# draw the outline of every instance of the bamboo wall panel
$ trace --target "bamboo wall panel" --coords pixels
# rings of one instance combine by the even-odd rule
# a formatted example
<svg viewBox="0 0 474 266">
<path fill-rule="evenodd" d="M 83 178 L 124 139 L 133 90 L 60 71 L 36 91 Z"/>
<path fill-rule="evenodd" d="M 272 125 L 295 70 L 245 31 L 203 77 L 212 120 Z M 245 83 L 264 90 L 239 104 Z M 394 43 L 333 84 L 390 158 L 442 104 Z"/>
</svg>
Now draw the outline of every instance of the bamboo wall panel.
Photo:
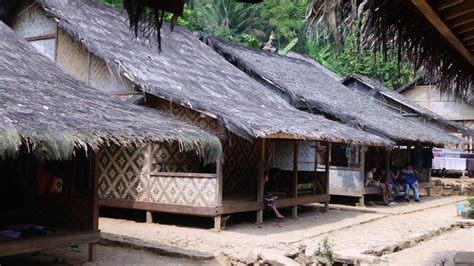
<svg viewBox="0 0 474 266">
<path fill-rule="evenodd" d="M 146 147 L 134 148 L 124 148 L 113 145 L 107 148 L 105 148 L 99 160 L 99 196 L 105 198 L 125 199 L 130 200 L 146 201 L 149 198 L 147 190 L 148 176 L 148 171 L 145 159 Z"/>
<path fill-rule="evenodd" d="M 256 195 L 257 187 L 258 163 L 257 145 L 234 135 L 231 135 L 229 143 L 223 147 L 224 151 L 223 180 L 223 189 L 224 193 L 248 193 L 250 192 Z"/>
<path fill-rule="evenodd" d="M 181 152 L 178 145 L 175 145 L 171 143 L 163 143 L 159 144 L 154 144 L 152 148 L 153 159 L 152 164 L 152 173 L 165 172 L 177 172 L 192 173 L 196 173 L 200 172 L 199 165 L 200 167 L 199 159 L 197 155 L 193 152 Z"/>
<path fill-rule="evenodd" d="M 152 147 L 153 158 L 152 159 L 152 175 L 148 177 L 148 165 L 146 161 L 146 147 L 136 148 L 123 148 L 116 146 L 112 146 L 105 149 L 99 161 L 99 197 L 106 198 L 133 200 L 153 203 L 174 204 L 193 206 L 216 206 L 217 180 L 215 177 L 193 177 L 171 176 L 160 176 L 160 172 L 167 170 L 166 172 L 188 172 L 199 167 L 199 161 L 187 157 L 188 153 L 180 152 L 177 145 L 165 144 L 154 144 Z M 161 169 L 160 161 L 165 163 L 166 169 Z"/>
<path fill-rule="evenodd" d="M 90 55 L 90 68 L 89 85 L 93 87 L 110 93 L 125 92 L 133 92 L 133 84 L 129 80 L 119 76 L 120 75 L 114 75 L 103 60 L 91 54 Z"/>
<path fill-rule="evenodd" d="M 61 29 L 58 29 L 57 54 L 57 64 L 66 72 L 70 74 L 75 78 L 88 84 L 89 70 L 89 54 L 85 48 L 82 44 L 78 42 L 74 42 L 72 38 L 65 32 Z"/>
<path fill-rule="evenodd" d="M 216 196 L 217 178 L 189 177 L 184 177 L 162 176 L 156 175 L 158 176 L 152 176 L 150 180 L 150 197 L 149 202 L 180 205 L 195 206 L 207 206 L 211 207 L 217 205 Z"/>
<path fill-rule="evenodd" d="M 182 121 L 189 123 L 209 132 L 215 133 L 222 139 L 226 139 L 226 133 L 219 123 L 218 120 L 202 114 L 198 112 L 182 106 L 172 103 L 168 101 L 159 99 L 157 97 L 153 97 L 150 99 L 148 99 L 148 102 L 152 107 L 169 114 Z"/>
<path fill-rule="evenodd" d="M 26 38 L 35 37 L 50 34 L 55 34 L 56 30 L 56 23 L 54 19 L 47 17 L 45 11 L 36 5 L 36 6 L 31 8 L 27 11 L 21 14 L 16 20 L 12 27 L 14 31 L 18 33 L 21 37 Z"/>
</svg>

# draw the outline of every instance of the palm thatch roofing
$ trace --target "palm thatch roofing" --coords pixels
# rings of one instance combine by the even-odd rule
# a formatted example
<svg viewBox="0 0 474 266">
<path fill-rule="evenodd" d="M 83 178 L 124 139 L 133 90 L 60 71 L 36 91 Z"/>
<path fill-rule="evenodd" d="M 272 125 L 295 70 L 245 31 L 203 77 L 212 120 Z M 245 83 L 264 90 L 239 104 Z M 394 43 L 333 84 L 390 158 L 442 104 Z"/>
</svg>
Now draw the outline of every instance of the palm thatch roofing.
<svg viewBox="0 0 474 266">
<path fill-rule="evenodd" d="M 383 84 L 376 80 L 360 74 L 354 73 L 345 78 L 342 83 L 346 85 L 353 79 L 358 81 L 364 84 L 370 88 L 371 92 L 367 97 L 373 97 L 372 91 L 379 93 L 385 97 L 389 98 L 410 109 L 414 112 L 431 121 L 439 124 L 440 126 L 450 128 L 466 136 L 474 136 L 474 130 L 463 126 L 455 122 L 449 120 L 433 112 L 411 100 L 406 97 L 395 90 L 390 89 L 386 88 Z"/>
<path fill-rule="evenodd" d="M 426 74 L 426 78 L 431 82 L 438 85 L 442 92 L 448 92 L 461 96 L 474 88 L 474 47 L 469 24 L 474 17 L 472 0 L 366 0 L 344 0 L 340 1 L 326 0 L 312 0 L 307 16 L 308 23 L 317 27 L 328 29 L 336 41 L 341 40 L 340 35 L 351 33 L 355 31 L 355 36 L 361 36 L 360 41 L 363 47 L 386 53 L 388 47 L 395 47 L 398 51 L 398 61 L 401 62 L 405 56 L 412 62 L 416 70 L 423 69 Z"/>
<path fill-rule="evenodd" d="M 392 144 L 387 140 L 327 119 L 321 116 L 315 116 L 295 109 L 284 100 L 268 90 L 230 64 L 186 29 L 177 26 L 173 33 L 162 29 L 162 52 L 158 53 L 158 48 L 154 39 L 134 40 L 128 28 L 127 14 L 122 10 L 115 9 L 89 1 L 61 0 L 36 0 L 48 14 L 58 20 L 58 25 L 76 40 L 82 42 L 89 51 L 106 62 L 111 69 L 128 77 L 145 92 L 204 113 L 214 115 L 229 131 L 246 139 L 263 138 L 271 135 L 288 136 L 301 139 L 322 140 L 341 142 L 349 142 L 379 145 Z"/>
<path fill-rule="evenodd" d="M 7 26 L 0 22 L 0 134 L 0 157 L 16 154 L 22 145 L 39 156 L 49 159 L 69 159 L 77 148 L 99 150 L 102 145 L 116 144 L 121 145 L 141 145 L 145 142 L 169 142 L 178 141 L 184 150 L 194 150 L 211 160 L 218 156 L 221 149 L 219 141 L 215 136 L 151 110 L 123 102 L 97 90 L 89 87 L 71 77 L 60 69 L 49 59 L 38 53 L 34 47 L 22 40 Z"/>
<path fill-rule="evenodd" d="M 228 60 L 275 91 L 286 93 L 295 107 L 313 110 L 353 126 L 390 139 L 398 143 L 420 143 L 432 145 L 441 145 L 449 143 L 459 143 L 463 140 L 450 135 L 446 131 L 421 123 L 417 119 L 405 117 L 380 106 L 375 101 L 350 90 L 322 71 L 306 61 L 279 55 L 265 51 L 261 51 L 234 44 L 208 36 L 203 39 Z"/>
</svg>

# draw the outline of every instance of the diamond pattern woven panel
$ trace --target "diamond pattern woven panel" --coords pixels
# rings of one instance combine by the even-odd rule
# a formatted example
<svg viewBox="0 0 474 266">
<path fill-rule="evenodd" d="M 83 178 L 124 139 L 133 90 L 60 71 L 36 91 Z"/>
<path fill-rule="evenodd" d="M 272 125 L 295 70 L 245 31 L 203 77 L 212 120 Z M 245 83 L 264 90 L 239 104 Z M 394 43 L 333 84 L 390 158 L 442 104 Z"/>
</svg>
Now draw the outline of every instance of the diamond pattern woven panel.
<svg viewBox="0 0 474 266">
<path fill-rule="evenodd" d="M 145 159 L 146 147 L 134 148 L 125 148 L 114 145 L 103 150 L 103 151 L 99 160 L 99 168 L 100 172 L 99 177 L 99 193 L 100 197 L 109 198 L 146 201 L 147 195 L 145 189 L 147 186 L 147 179 L 148 169 L 146 168 Z"/>
<path fill-rule="evenodd" d="M 226 139 L 226 130 L 220 125 L 218 120 L 205 115 L 193 110 L 173 103 L 156 97 L 152 97 L 151 99 L 146 99 L 148 100 L 148 104 L 160 111 L 173 115 L 176 118 L 183 121 L 191 124 L 209 132 L 216 133 L 222 139 Z"/>
<path fill-rule="evenodd" d="M 191 177 L 185 177 L 177 176 L 179 177 L 162 176 L 156 175 L 158 176 L 151 176 L 150 183 L 150 202 L 169 204 L 185 205 L 190 206 L 209 206 L 211 207 L 216 206 L 217 202 L 217 178 Z"/>
<path fill-rule="evenodd" d="M 154 144 L 152 147 L 153 160 L 152 165 L 152 173 L 163 172 L 176 172 L 199 173 L 199 159 L 197 155 L 193 152 L 181 152 L 178 145 L 174 145 L 170 143 L 162 143 L 160 144 Z"/>
<path fill-rule="evenodd" d="M 224 193 L 248 193 L 250 192 L 255 194 L 257 189 L 257 172 L 258 156 L 256 143 L 252 143 L 234 135 L 231 135 L 229 143 L 224 146 L 223 184 Z"/>
<path fill-rule="evenodd" d="M 132 149 L 115 146 L 111 146 L 104 150 L 99 161 L 99 167 L 100 171 L 99 180 L 99 195 L 104 198 L 123 199 L 155 203 L 176 204 L 191 206 L 216 206 L 217 200 L 217 182 L 216 178 L 159 176 L 159 172 L 155 172 L 152 176 L 148 177 L 148 167 L 146 156 L 147 147 L 136 148 Z M 167 173 L 170 170 L 185 172 L 199 167 L 198 161 L 192 161 L 187 155 L 191 154 L 179 152 L 178 146 L 169 144 L 155 144 L 152 146 L 153 158 L 152 163 L 156 171 L 164 164 Z"/>
</svg>

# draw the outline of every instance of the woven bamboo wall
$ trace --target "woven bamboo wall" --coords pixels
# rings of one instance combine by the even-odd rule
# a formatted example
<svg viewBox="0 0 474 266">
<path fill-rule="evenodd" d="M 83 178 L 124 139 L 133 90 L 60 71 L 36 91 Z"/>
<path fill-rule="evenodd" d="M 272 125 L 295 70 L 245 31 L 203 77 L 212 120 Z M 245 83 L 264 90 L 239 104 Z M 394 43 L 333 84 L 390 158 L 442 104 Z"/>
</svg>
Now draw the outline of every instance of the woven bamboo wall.
<svg viewBox="0 0 474 266">
<path fill-rule="evenodd" d="M 168 113 L 181 120 L 199 127 L 202 129 L 215 134 L 220 138 L 223 145 L 224 160 L 223 171 L 223 189 L 224 193 L 256 193 L 257 187 L 257 171 L 258 155 L 256 143 L 245 140 L 233 134 L 229 133 L 219 124 L 218 120 L 195 111 L 155 97 L 152 97 L 146 100 L 149 105 L 163 112 Z M 267 141 L 266 148 L 267 162 L 270 162 L 272 158 L 272 142 Z M 265 164 L 269 168 L 271 163 Z"/>
<path fill-rule="evenodd" d="M 171 204 L 178 204 L 192 206 L 215 206 L 216 202 L 216 194 L 217 182 L 216 178 L 171 176 L 160 176 L 160 172 L 189 172 L 199 168 L 199 161 L 195 158 L 191 158 L 188 153 L 180 152 L 177 145 L 165 144 L 154 144 L 152 147 L 153 157 L 151 161 L 152 169 L 150 168 L 151 176 L 148 175 L 150 166 L 146 157 L 148 147 L 128 148 L 113 146 L 104 149 L 99 160 L 99 194 L 101 198 L 121 199 L 147 202 Z"/>
</svg>

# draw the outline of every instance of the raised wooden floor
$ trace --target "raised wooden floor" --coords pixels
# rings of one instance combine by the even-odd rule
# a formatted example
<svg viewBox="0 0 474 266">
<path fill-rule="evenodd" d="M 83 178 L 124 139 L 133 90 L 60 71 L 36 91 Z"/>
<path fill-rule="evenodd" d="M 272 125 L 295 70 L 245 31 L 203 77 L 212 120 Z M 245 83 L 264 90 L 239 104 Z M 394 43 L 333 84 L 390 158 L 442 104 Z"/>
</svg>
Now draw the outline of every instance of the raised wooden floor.
<svg viewBox="0 0 474 266">
<path fill-rule="evenodd" d="M 100 239 L 100 231 L 74 231 L 76 232 L 63 233 L 45 236 L 30 237 L 28 238 L 12 240 L 6 240 L 0 241 L 0 257 L 34 252 L 67 247 L 78 245 L 89 244 L 98 242 Z"/>
</svg>

